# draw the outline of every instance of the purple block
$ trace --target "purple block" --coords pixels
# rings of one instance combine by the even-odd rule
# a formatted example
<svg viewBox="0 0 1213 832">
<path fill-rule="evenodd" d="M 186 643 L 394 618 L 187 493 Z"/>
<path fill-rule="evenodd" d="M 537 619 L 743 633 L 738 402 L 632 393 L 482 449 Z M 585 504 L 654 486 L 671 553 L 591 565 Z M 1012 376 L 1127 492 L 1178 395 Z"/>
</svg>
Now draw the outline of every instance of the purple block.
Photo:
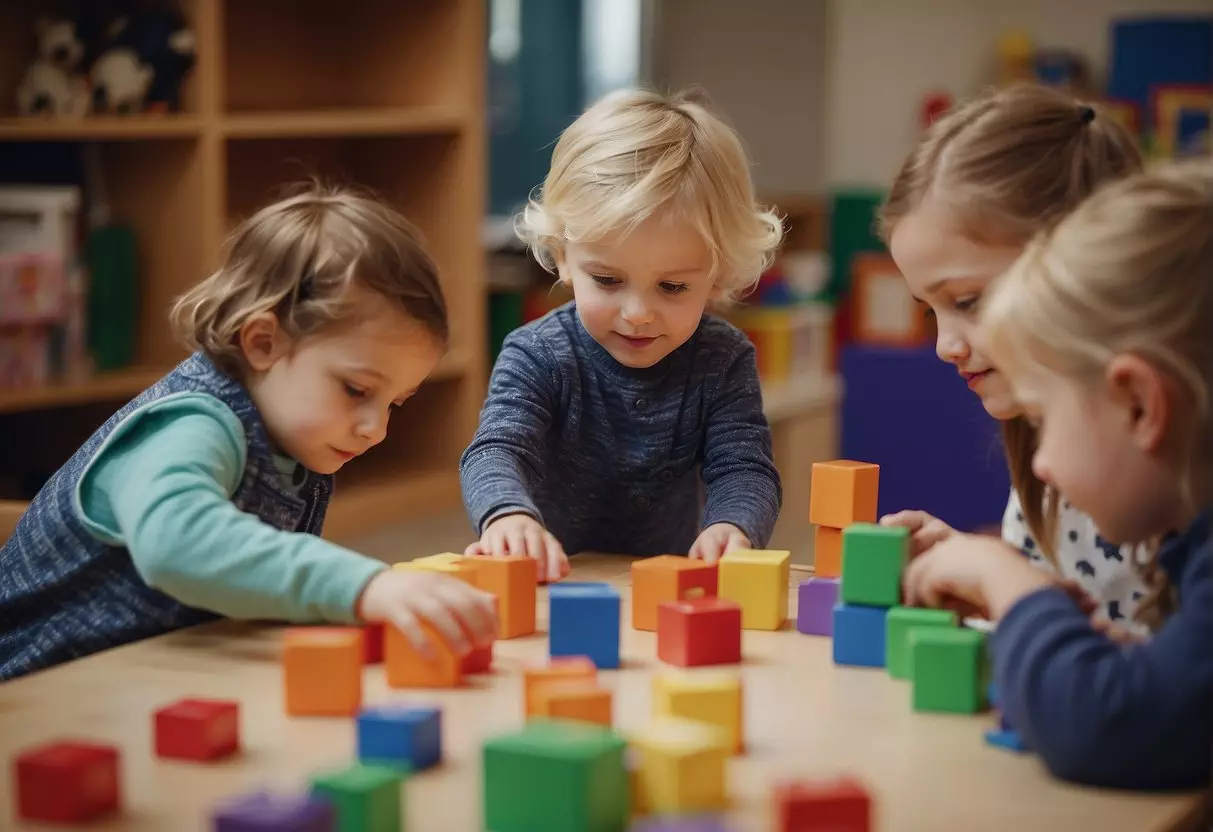
<svg viewBox="0 0 1213 832">
<path fill-rule="evenodd" d="M 336 816 L 332 805 L 326 801 L 309 795 L 278 795 L 265 792 L 258 792 L 233 798 L 217 807 L 213 815 L 213 832 L 336 832 Z"/>
<path fill-rule="evenodd" d="M 729 828 L 720 821 L 713 817 L 688 815 L 684 816 L 671 815 L 671 816 L 655 816 L 640 820 L 629 827 L 629 832 L 730 832 Z"/>
<path fill-rule="evenodd" d="M 839 591 L 839 579 L 831 578 L 810 578 L 799 585 L 798 600 L 797 630 L 805 634 L 833 636 L 833 609 L 837 602 Z"/>
</svg>

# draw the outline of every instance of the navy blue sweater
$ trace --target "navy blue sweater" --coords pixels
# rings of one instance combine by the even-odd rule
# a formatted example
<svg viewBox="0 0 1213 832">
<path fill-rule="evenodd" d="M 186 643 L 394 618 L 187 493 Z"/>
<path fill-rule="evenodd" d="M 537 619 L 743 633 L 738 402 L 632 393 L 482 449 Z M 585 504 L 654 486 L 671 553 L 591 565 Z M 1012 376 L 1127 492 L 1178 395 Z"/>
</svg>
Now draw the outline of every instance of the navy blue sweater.
<svg viewBox="0 0 1213 832">
<path fill-rule="evenodd" d="M 478 431 L 461 459 L 462 497 L 478 536 L 490 520 L 507 513 L 528 512 L 554 534 L 568 553 L 590 550 L 645 555 L 688 552 L 702 528 L 721 521 L 737 525 L 757 548 L 767 545 L 782 499 L 780 479 L 772 458 L 770 430 L 764 415 L 754 349 L 742 332 L 719 318 L 705 315 L 689 340 L 651 368 L 624 367 L 588 334 L 571 302 L 508 335 L 493 371 Z"/>
<path fill-rule="evenodd" d="M 1003 714 L 1057 777 L 1086 784 L 1133 789 L 1195 788 L 1209 785 L 1213 755 L 1213 551 L 1209 542 L 1210 522 L 1206 512 L 1182 534 L 1165 542 L 1158 561 L 1180 594 L 1179 609 L 1148 642 L 1123 648 L 1093 630 L 1086 615 L 1059 588 L 1042 589 L 1019 600 L 1001 621 L 991 642 Z"/>
</svg>

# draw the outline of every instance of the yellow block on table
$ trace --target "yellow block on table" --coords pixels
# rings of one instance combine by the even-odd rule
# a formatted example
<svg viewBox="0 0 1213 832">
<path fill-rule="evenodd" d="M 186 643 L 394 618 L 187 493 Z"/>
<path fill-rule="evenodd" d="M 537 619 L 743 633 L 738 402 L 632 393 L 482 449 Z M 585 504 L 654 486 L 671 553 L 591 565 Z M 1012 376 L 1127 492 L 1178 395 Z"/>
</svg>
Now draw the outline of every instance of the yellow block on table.
<svg viewBox="0 0 1213 832">
<path fill-rule="evenodd" d="M 742 609 L 742 625 L 743 629 L 777 630 L 782 628 L 787 619 L 790 571 L 790 552 L 773 550 L 734 550 L 724 555 L 719 561 L 718 596 L 738 603 Z"/>
<path fill-rule="evenodd" d="M 730 749 L 737 754 L 744 749 L 743 698 L 741 678 L 739 674 L 730 672 L 702 672 L 692 673 L 669 671 L 655 674 L 652 685 L 653 718 L 675 717 L 699 721 L 718 727 L 726 732 Z"/>
<path fill-rule="evenodd" d="M 674 717 L 657 717 L 645 728 L 629 739 L 637 758 L 632 784 L 636 790 L 633 800 L 634 805 L 646 814 L 685 813 L 722 810 L 727 807 L 726 763 L 731 751 L 727 731 L 706 723 Z"/>
</svg>

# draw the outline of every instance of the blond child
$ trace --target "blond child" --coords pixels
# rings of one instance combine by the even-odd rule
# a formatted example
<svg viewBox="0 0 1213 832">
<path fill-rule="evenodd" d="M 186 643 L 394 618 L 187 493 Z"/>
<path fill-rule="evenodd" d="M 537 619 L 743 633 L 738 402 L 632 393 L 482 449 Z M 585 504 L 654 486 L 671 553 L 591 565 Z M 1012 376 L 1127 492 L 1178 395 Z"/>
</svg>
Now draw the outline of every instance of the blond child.
<svg viewBox="0 0 1213 832">
<path fill-rule="evenodd" d="M 913 295 L 931 308 L 938 326 L 937 355 L 955 366 L 991 416 L 1000 420 L 1013 489 L 1003 518 L 1002 537 L 1043 568 L 1055 570 L 1085 591 L 1096 603 L 1096 616 L 1139 635 L 1146 631 L 1145 623 L 1134 619 L 1135 607 L 1146 590 L 1132 566 L 1134 549 L 1110 544 L 1087 517 L 1033 475 L 1030 465 L 1036 433 L 1010 394 L 1005 378 L 981 350 L 978 312 L 989 284 L 1015 260 L 1031 237 L 1069 213 L 1100 184 L 1140 170 L 1142 157 L 1128 134 L 1114 120 L 1063 92 L 1038 85 L 1019 85 L 987 93 L 937 120 L 905 161 L 880 212 L 880 230 Z M 942 521 L 920 511 L 904 511 L 881 519 L 883 523 L 910 526 L 916 552 L 946 537 L 954 531 Z"/>
<path fill-rule="evenodd" d="M 763 408 L 754 350 L 742 332 L 704 310 L 711 301 L 728 302 L 753 284 L 769 262 L 783 235 L 778 218 L 756 205 L 745 152 L 736 134 L 693 97 L 624 90 L 603 98 L 580 116 L 559 138 L 543 188 L 519 216 L 518 231 L 540 263 L 571 288 L 575 300 L 507 337 L 493 372 L 479 429 L 460 463 L 465 504 L 479 539 L 468 553 L 526 554 L 539 560 L 541 574 L 552 580 L 568 572 L 566 551 L 596 550 L 645 555 L 682 552 L 712 562 L 729 549 L 766 545 L 783 497 Z"/>
<path fill-rule="evenodd" d="M 1161 167 L 1103 189 L 1029 249 L 989 294 L 982 317 L 991 355 L 1040 434 L 1032 465 L 1037 476 L 1089 515 L 1105 538 L 1126 543 L 1161 540 L 1144 568 L 1157 574 L 1157 592 L 1144 604 L 1158 607 L 1164 622 L 1148 642 L 1122 648 L 1097 630 L 1066 592 L 999 541 L 957 534 L 917 558 L 906 572 L 907 601 L 936 605 L 949 596 L 980 607 L 999 622 L 991 644 L 1003 713 L 1057 776 L 1086 783 L 1129 788 L 1208 787 L 1213 729 L 1213 555 L 1209 521 L 1213 347 L 1210 342 L 1213 284 L 1213 163 L 1206 161 Z"/>
<path fill-rule="evenodd" d="M 298 621 L 389 621 L 425 649 L 419 619 L 428 619 L 459 649 L 491 639 L 495 617 L 489 596 L 446 576 L 401 572 L 319 538 L 337 470 L 384 439 L 391 411 L 414 392 L 438 362 L 447 342 L 446 310 L 435 267 L 411 225 L 386 206 L 350 192 L 314 188 L 263 209 L 234 230 L 219 270 L 178 300 L 173 316 L 194 354 L 112 416 L 40 490 L 0 555 L 0 680 L 11 678 L 108 648 L 223 616 Z"/>
</svg>

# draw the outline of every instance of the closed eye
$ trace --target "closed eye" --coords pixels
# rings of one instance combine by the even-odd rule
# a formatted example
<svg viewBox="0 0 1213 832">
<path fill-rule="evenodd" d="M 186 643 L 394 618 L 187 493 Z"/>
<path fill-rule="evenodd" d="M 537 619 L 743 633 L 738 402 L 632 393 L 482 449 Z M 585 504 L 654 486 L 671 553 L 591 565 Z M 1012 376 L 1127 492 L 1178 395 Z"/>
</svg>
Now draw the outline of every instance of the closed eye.
<svg viewBox="0 0 1213 832">
<path fill-rule="evenodd" d="M 959 312 L 964 313 L 975 310 L 980 300 L 980 295 L 973 295 L 956 299 L 953 303 L 954 308 Z"/>
<path fill-rule="evenodd" d="M 602 286 L 607 287 L 618 285 L 621 282 L 616 278 L 609 275 L 591 274 L 590 277 L 598 284 Z"/>
<path fill-rule="evenodd" d="M 343 387 L 347 395 L 352 398 L 357 400 L 361 400 L 367 397 L 368 391 L 344 381 Z"/>
<path fill-rule="evenodd" d="M 687 291 L 689 287 L 686 283 L 663 282 L 658 285 L 665 292 L 671 294 L 678 294 Z"/>
</svg>

